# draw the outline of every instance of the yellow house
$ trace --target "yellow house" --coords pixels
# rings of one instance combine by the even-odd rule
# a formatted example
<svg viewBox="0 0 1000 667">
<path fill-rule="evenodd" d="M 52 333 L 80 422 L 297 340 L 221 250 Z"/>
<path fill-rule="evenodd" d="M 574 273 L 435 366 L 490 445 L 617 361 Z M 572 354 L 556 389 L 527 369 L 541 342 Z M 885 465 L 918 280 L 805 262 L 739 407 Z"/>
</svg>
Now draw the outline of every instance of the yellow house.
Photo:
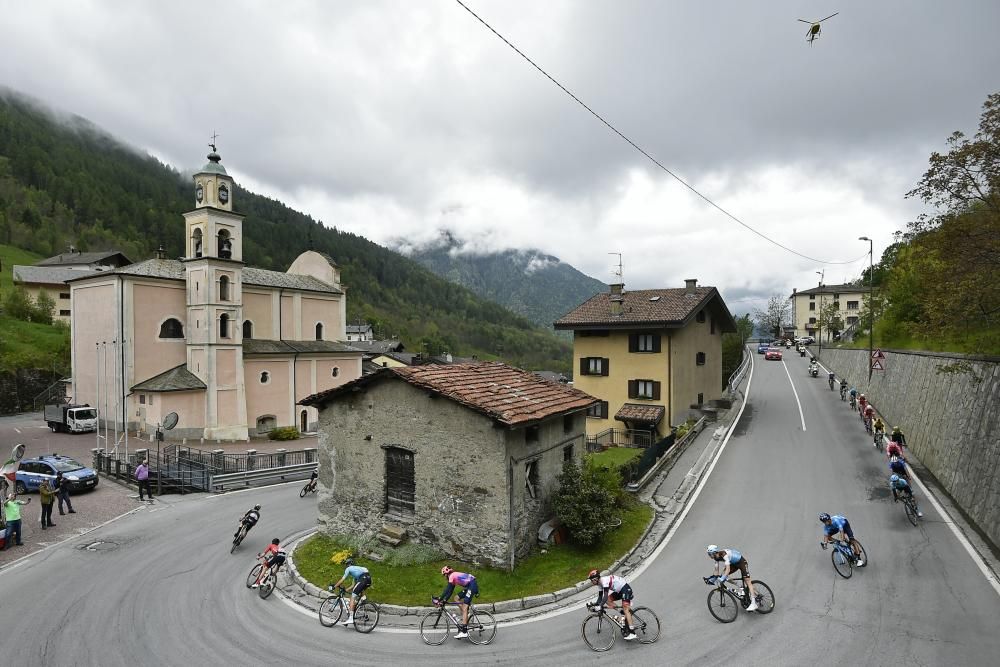
<svg viewBox="0 0 1000 667">
<path fill-rule="evenodd" d="M 696 279 L 688 279 L 684 288 L 625 291 L 622 284 L 610 285 L 610 292 L 596 295 L 554 323 L 556 329 L 574 331 L 574 386 L 601 401 L 588 410 L 587 435 L 592 438 L 610 429 L 623 428 L 653 431 L 660 435 L 668 434 L 670 425 L 683 421 L 690 411 L 723 394 L 721 333 L 736 332 L 735 322 L 717 289 L 713 287 L 698 287 Z"/>
<path fill-rule="evenodd" d="M 819 337 L 820 313 L 832 304 L 835 308 L 841 324 L 839 327 L 829 329 L 824 325 L 824 341 L 830 341 L 835 333 L 849 329 L 857 323 L 864 304 L 864 299 L 870 291 L 867 287 L 848 284 L 824 285 L 801 291 L 795 289 L 790 297 L 792 308 L 792 318 L 795 328 L 795 336 L 811 335 L 815 337 Z"/>
</svg>

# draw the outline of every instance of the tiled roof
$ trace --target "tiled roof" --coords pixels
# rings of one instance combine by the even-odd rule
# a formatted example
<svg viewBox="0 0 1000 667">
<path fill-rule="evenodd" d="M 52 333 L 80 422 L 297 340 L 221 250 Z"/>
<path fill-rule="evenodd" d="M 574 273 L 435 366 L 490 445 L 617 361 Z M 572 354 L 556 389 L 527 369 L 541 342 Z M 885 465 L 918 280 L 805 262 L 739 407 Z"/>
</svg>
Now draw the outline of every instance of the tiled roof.
<svg viewBox="0 0 1000 667">
<path fill-rule="evenodd" d="M 655 424 L 660 422 L 666 412 L 664 406 L 658 405 L 643 404 L 625 403 L 615 416 L 615 420 L 628 421 L 638 421 Z"/>
<path fill-rule="evenodd" d="M 345 328 L 347 333 L 364 333 L 372 330 L 372 325 L 368 324 L 359 325 L 355 325 L 347 324 Z"/>
<path fill-rule="evenodd" d="M 599 326 L 620 327 L 634 325 L 647 325 L 682 326 L 701 307 L 716 297 L 726 316 L 721 323 L 723 332 L 735 331 L 735 323 L 714 287 L 694 287 L 690 291 L 686 288 L 625 291 L 623 295 L 622 314 L 618 316 L 612 314 L 611 295 L 606 292 L 595 295 L 553 324 L 556 329 L 572 329 L 576 327 Z"/>
<path fill-rule="evenodd" d="M 377 381 L 398 379 L 456 402 L 508 426 L 522 426 L 562 413 L 583 410 L 598 400 L 577 389 L 542 379 L 530 372 L 514 368 L 500 362 L 482 362 L 471 364 L 427 365 L 386 368 L 341 386 L 306 398 L 300 403 L 321 407 L 340 396 Z"/>
<path fill-rule="evenodd" d="M 401 342 L 397 340 L 385 340 L 381 341 L 373 340 L 371 341 L 351 341 L 350 344 L 355 348 L 363 351 L 367 354 L 372 355 L 383 354 L 389 352 L 401 352 L 405 349 Z"/>
<path fill-rule="evenodd" d="M 377 364 L 372 361 L 366 359 L 362 361 L 362 375 L 369 375 L 376 372 L 383 367 Z"/>
<path fill-rule="evenodd" d="M 205 384 L 196 376 L 187 369 L 186 365 L 183 364 L 163 372 L 132 387 L 132 391 L 161 392 L 199 390 L 207 388 Z"/>
<path fill-rule="evenodd" d="M 243 284 L 249 285 L 341 294 L 341 290 L 310 276 L 291 274 L 250 267 L 242 268 Z M 116 274 L 179 280 L 184 280 L 185 276 L 184 264 L 180 260 L 154 258 L 106 272 Z"/>
<path fill-rule="evenodd" d="M 57 266 L 30 266 L 16 265 L 12 267 L 13 281 L 32 284 L 47 284 L 51 285 L 62 284 L 71 279 L 89 276 L 105 272 L 88 269 L 75 269 Z"/>
<path fill-rule="evenodd" d="M 847 284 L 841 284 L 837 285 L 825 285 L 795 292 L 792 296 L 813 294 L 854 293 L 866 293 L 870 291 L 867 286 Z"/>
<path fill-rule="evenodd" d="M 130 264 L 131 260 L 118 251 L 101 251 L 99 252 L 76 252 L 60 254 L 37 262 L 35 266 L 49 266 L 70 265 L 99 263 L 103 260 L 113 258 L 120 256 L 124 264 Z"/>
<path fill-rule="evenodd" d="M 243 339 L 243 354 L 284 354 L 305 353 L 309 354 L 322 353 L 352 353 L 361 354 L 361 351 L 347 344 L 333 341 L 279 341 L 260 339 Z"/>
</svg>

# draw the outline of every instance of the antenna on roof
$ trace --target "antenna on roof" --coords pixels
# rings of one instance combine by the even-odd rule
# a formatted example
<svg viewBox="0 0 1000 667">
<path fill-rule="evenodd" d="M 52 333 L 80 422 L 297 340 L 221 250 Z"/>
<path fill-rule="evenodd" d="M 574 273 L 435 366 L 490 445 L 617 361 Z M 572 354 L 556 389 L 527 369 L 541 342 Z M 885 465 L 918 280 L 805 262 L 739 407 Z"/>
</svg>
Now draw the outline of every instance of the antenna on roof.
<svg viewBox="0 0 1000 667">
<path fill-rule="evenodd" d="M 623 275 L 622 252 L 609 252 L 608 255 L 613 255 L 618 257 L 618 264 L 612 267 L 614 274 L 618 279 L 617 283 L 623 283 Z"/>
<path fill-rule="evenodd" d="M 312 226 L 310 225 L 307 230 L 307 234 L 308 250 L 313 251 L 315 250 L 313 241 Z"/>
</svg>

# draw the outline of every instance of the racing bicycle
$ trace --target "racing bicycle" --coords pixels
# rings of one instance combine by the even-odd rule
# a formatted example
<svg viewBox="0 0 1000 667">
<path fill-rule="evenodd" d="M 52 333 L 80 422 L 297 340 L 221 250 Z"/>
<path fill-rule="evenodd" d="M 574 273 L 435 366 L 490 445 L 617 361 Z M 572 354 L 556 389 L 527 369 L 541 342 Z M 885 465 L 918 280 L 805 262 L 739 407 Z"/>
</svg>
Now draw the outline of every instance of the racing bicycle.
<svg viewBox="0 0 1000 667">
<path fill-rule="evenodd" d="M 345 598 L 347 591 L 343 586 L 335 588 L 332 584 L 327 588 L 332 592 L 336 589 L 336 594 L 329 597 L 321 603 L 318 611 L 320 623 L 326 627 L 332 627 L 337 624 L 344 613 L 349 613 L 348 602 Z M 355 605 L 354 616 L 354 626 L 357 631 L 365 634 L 369 633 L 377 626 L 380 615 L 380 609 L 378 605 L 368 600 L 366 595 L 362 594 Z"/>
<path fill-rule="evenodd" d="M 828 381 L 831 392 L 832 391 L 834 390 L 835 382 L 835 378 L 833 374 L 831 373 L 828 377 Z"/>
<path fill-rule="evenodd" d="M 854 567 L 866 567 L 868 563 L 868 557 L 864 548 L 858 540 L 851 539 L 858 546 L 864 565 L 858 565 L 858 558 L 855 554 L 850 544 L 841 540 L 833 540 L 832 544 L 834 548 L 831 554 L 832 563 L 834 568 L 839 575 L 846 579 L 852 577 Z M 827 542 L 820 542 L 824 551 L 827 547 Z"/>
<path fill-rule="evenodd" d="M 447 602 L 439 605 L 437 598 L 433 598 L 432 603 L 437 607 L 425 613 L 420 623 L 420 634 L 422 639 L 426 644 L 436 646 L 445 642 L 449 634 L 456 633 L 461 623 L 461 611 L 457 610 L 459 602 Z M 471 642 L 478 645 L 486 645 L 491 643 L 496 635 L 496 621 L 491 613 L 477 609 L 470 602 L 467 629 L 468 637 Z M 447 608 L 454 607 L 458 612 L 458 616 Z"/>
<path fill-rule="evenodd" d="M 626 620 L 624 614 L 609 613 L 606 607 L 602 605 L 598 607 L 589 603 L 586 608 L 592 612 L 584 620 L 581 627 L 582 638 L 590 649 L 600 652 L 609 650 L 613 645 L 619 631 L 624 637 Z M 636 639 L 643 644 L 649 644 L 658 640 L 660 633 L 660 622 L 655 612 L 645 607 L 640 606 L 630 608 L 632 619 L 632 630 L 635 634 Z"/>
<path fill-rule="evenodd" d="M 309 480 L 305 485 L 300 491 L 299 496 L 300 498 L 304 498 L 308 493 L 317 493 L 318 487 L 318 480 Z"/>
<path fill-rule="evenodd" d="M 736 620 L 740 607 L 746 610 L 750 603 L 750 597 L 749 590 L 744 586 L 741 578 L 724 580 L 717 576 L 703 577 L 704 583 L 716 586 L 708 595 L 707 602 L 709 610 L 713 617 L 721 623 L 729 623 Z M 760 580 L 751 579 L 755 592 L 755 597 L 758 607 L 756 611 L 761 614 L 767 614 L 774 610 L 775 599 L 772 591 L 768 585 Z"/>
<path fill-rule="evenodd" d="M 847 389 L 846 385 L 841 385 L 840 390 L 840 397 L 842 401 L 846 401 L 847 393 Z"/>
<path fill-rule="evenodd" d="M 919 519 L 919 513 L 915 499 L 910 495 L 903 494 L 901 499 L 904 505 L 904 510 L 909 521 L 913 526 L 917 526 Z"/>
<path fill-rule="evenodd" d="M 246 584 L 248 588 L 252 588 L 254 583 L 260 578 L 258 589 L 258 593 L 261 598 L 265 599 L 270 596 L 276 584 L 277 575 L 282 565 L 268 567 L 266 572 L 261 576 L 263 564 L 259 562 L 252 569 L 247 577 Z"/>
<path fill-rule="evenodd" d="M 874 429 L 874 446 L 880 451 L 882 451 L 884 442 L 884 429 L 880 428 Z"/>
<path fill-rule="evenodd" d="M 249 527 L 246 521 L 241 523 L 240 528 L 237 533 L 233 540 L 230 553 L 234 553 L 241 543 L 245 538 L 249 531 Z"/>
</svg>

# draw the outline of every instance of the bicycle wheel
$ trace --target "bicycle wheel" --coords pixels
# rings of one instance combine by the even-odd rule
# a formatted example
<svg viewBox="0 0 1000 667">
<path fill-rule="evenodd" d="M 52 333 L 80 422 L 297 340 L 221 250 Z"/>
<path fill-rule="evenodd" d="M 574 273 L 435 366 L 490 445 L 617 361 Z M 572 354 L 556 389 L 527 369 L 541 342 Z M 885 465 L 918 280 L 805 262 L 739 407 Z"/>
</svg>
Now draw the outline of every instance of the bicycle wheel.
<svg viewBox="0 0 1000 667">
<path fill-rule="evenodd" d="M 868 563 L 868 557 L 866 552 L 862 544 L 855 538 L 852 543 L 856 544 L 861 554 L 861 559 L 865 565 L 860 565 L 857 567 L 867 567 Z"/>
<path fill-rule="evenodd" d="M 265 599 L 270 596 L 274 589 L 276 581 L 276 573 L 268 572 L 258 588 L 258 593 L 261 599 Z"/>
<path fill-rule="evenodd" d="M 913 526 L 917 526 L 918 520 L 916 510 L 912 502 L 908 499 L 904 499 L 904 509 L 908 520 Z"/>
<path fill-rule="evenodd" d="M 488 645 L 495 639 L 497 627 L 494 616 L 489 612 L 473 609 L 471 613 L 467 630 L 471 642 L 478 645 Z"/>
<path fill-rule="evenodd" d="M 340 619 L 344 610 L 344 606 L 342 598 L 338 596 L 330 596 L 321 603 L 318 611 L 320 623 L 326 627 L 333 627 Z"/>
<path fill-rule="evenodd" d="M 846 579 L 850 578 L 853 573 L 853 567 L 849 558 L 835 547 L 830 555 L 835 569 L 839 575 Z"/>
<path fill-rule="evenodd" d="M 725 623 L 729 623 L 735 621 L 739 608 L 739 602 L 733 593 L 727 590 L 720 588 L 715 588 L 708 595 L 707 603 L 711 614 L 720 622 Z"/>
<path fill-rule="evenodd" d="M 304 498 L 308 491 L 308 486 L 304 486 L 300 491 L 299 496 L 300 498 Z"/>
<path fill-rule="evenodd" d="M 631 609 L 632 621 L 632 628 L 636 635 L 639 642 L 645 644 L 656 642 L 660 634 L 660 622 L 656 614 L 651 609 L 644 607 L 636 607 Z"/>
<path fill-rule="evenodd" d="M 359 632 L 365 634 L 369 633 L 375 628 L 378 623 L 380 612 L 378 605 L 366 600 L 358 603 L 355 609 L 354 622 L 355 629 Z"/>
<path fill-rule="evenodd" d="M 442 644 L 448 637 L 451 632 L 452 626 L 450 616 L 442 610 L 433 610 L 428 612 L 422 619 L 420 625 L 420 632 L 422 640 L 429 645 L 436 646 Z"/>
<path fill-rule="evenodd" d="M 775 598 L 773 592 L 767 584 L 759 580 L 752 580 L 755 592 L 755 600 L 758 606 L 757 613 L 763 614 L 767 614 L 773 611 L 775 604 Z"/>
<path fill-rule="evenodd" d="M 581 632 L 583 639 L 590 649 L 599 652 L 608 651 L 614 643 L 616 638 L 616 634 L 619 628 L 615 623 L 598 613 L 593 613 L 586 618 L 582 623 Z"/>
<path fill-rule="evenodd" d="M 250 573 L 247 578 L 246 584 L 247 588 L 251 588 L 256 581 L 260 574 L 262 566 L 259 562 L 252 569 Z"/>
<path fill-rule="evenodd" d="M 233 540 L 230 553 L 233 554 L 240 544 L 242 540 L 242 536 L 238 536 Z"/>
</svg>

